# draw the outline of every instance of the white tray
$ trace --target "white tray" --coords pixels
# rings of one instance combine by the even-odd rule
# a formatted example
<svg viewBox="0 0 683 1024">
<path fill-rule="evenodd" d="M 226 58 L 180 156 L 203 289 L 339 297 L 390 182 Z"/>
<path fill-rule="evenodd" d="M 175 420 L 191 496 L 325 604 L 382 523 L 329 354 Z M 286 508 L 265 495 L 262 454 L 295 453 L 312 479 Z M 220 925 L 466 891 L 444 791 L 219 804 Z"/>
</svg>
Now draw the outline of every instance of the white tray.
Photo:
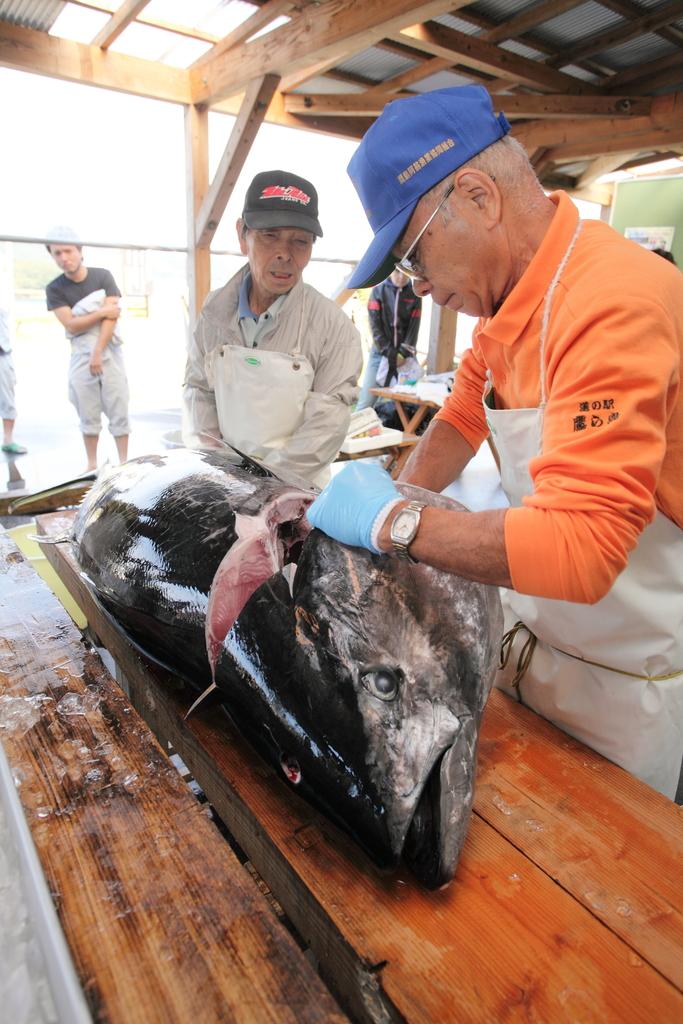
<svg viewBox="0 0 683 1024">
<path fill-rule="evenodd" d="M 370 436 L 354 438 L 346 438 L 341 447 L 341 451 L 348 454 L 385 447 L 385 446 L 395 444 L 403 440 L 403 432 L 392 428 L 386 428 L 381 434 Z"/>
</svg>

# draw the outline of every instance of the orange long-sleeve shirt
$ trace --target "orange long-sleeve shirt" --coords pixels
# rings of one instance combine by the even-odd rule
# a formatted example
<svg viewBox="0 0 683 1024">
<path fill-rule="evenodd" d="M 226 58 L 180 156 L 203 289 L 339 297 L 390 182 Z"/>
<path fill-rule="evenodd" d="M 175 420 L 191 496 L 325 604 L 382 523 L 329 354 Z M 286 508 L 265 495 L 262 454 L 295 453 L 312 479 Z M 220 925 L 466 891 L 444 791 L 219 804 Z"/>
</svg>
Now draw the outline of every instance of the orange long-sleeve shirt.
<svg viewBox="0 0 683 1024">
<path fill-rule="evenodd" d="M 683 398 L 680 379 L 683 350 L 683 274 L 671 263 L 627 240 L 600 221 L 586 221 L 554 293 L 545 352 L 547 402 L 541 452 L 529 465 L 534 488 L 521 507 L 506 511 L 505 541 L 512 582 L 518 592 L 591 604 L 604 596 L 627 561 L 628 554 L 657 508 L 683 529 Z M 550 196 L 558 207 L 550 228 L 527 270 L 494 317 L 481 320 L 456 376 L 454 390 L 437 416 L 454 426 L 476 451 L 488 432 L 481 401 L 487 368 L 491 370 L 498 408 L 537 408 L 540 396 L 539 339 L 544 297 L 578 223 L 578 212 L 564 192 Z"/>
</svg>

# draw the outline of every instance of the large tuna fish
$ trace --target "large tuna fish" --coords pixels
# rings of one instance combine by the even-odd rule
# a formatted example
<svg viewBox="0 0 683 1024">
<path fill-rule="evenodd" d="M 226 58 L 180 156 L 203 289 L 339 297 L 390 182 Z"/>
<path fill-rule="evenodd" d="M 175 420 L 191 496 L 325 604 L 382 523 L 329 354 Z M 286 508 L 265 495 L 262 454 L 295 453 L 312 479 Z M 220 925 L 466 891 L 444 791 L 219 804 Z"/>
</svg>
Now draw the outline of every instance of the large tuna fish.
<svg viewBox="0 0 683 1024">
<path fill-rule="evenodd" d="M 78 514 L 74 533 L 78 561 L 100 599 L 138 647 L 199 687 L 214 684 L 234 723 L 268 762 L 277 766 L 293 787 L 354 837 L 379 867 L 393 868 L 402 856 L 424 885 L 437 888 L 452 879 L 466 832 L 473 794 L 478 726 L 494 674 L 502 621 L 497 590 L 413 563 L 346 547 L 309 528 L 303 514 L 315 495 L 280 481 L 237 456 L 181 449 L 128 462 L 94 486 Z M 448 500 L 429 494 L 430 503 L 449 504 Z M 407 486 L 404 493 L 417 496 L 425 493 Z"/>
</svg>

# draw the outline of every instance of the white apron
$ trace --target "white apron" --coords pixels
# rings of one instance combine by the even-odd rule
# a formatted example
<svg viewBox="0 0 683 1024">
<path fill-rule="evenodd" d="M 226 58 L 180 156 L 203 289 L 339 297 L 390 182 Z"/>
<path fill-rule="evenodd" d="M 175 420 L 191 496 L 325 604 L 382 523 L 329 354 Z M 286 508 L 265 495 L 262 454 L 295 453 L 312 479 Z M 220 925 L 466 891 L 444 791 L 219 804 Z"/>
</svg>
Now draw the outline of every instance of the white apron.
<svg viewBox="0 0 683 1024">
<path fill-rule="evenodd" d="M 510 590 L 501 590 L 506 628 L 496 686 L 515 696 L 553 723 L 670 798 L 675 796 L 683 754 L 683 530 L 657 510 L 655 520 L 645 528 L 622 573 L 604 598 L 592 606 L 529 596 Z M 530 459 L 541 453 L 544 411 L 546 403 L 544 356 L 553 293 L 579 233 L 580 223 L 545 297 L 540 339 L 541 400 L 539 408 L 505 410 L 492 408 L 492 383 L 490 376 L 483 408 L 500 457 L 502 486 L 512 506 L 521 506 L 523 497 L 534 490 L 528 467 Z"/>
<path fill-rule="evenodd" d="M 207 379 L 214 390 L 218 421 L 222 437 L 240 451 L 257 459 L 266 459 L 270 450 L 284 448 L 304 420 L 306 402 L 313 386 L 314 370 L 308 359 L 300 353 L 299 346 L 304 313 L 303 307 L 299 335 L 290 354 L 237 345 L 223 345 L 213 350 L 207 358 Z M 324 468 L 312 482 L 321 488 L 329 480 L 329 468 Z"/>
</svg>

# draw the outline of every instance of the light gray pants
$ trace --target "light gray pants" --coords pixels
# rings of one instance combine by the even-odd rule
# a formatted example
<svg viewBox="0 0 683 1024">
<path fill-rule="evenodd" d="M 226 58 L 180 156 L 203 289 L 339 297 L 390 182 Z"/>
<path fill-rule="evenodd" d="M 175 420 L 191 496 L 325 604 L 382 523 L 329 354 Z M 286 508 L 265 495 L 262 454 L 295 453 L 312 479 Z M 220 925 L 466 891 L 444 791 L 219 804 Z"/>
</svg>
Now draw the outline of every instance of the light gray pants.
<svg viewBox="0 0 683 1024">
<path fill-rule="evenodd" d="M 115 437 L 125 436 L 130 433 L 128 414 L 129 388 L 121 348 L 109 345 L 103 356 L 103 373 L 99 376 L 92 376 L 89 368 L 90 356 L 89 352 L 72 352 L 69 370 L 69 398 L 79 414 L 81 432 L 86 435 L 99 435 L 101 428 L 101 412 L 107 416 L 110 433 Z"/>
<path fill-rule="evenodd" d="M 15 391 L 15 387 L 16 377 L 11 353 L 0 350 L 0 418 L 11 420 L 16 420 Z"/>
</svg>

